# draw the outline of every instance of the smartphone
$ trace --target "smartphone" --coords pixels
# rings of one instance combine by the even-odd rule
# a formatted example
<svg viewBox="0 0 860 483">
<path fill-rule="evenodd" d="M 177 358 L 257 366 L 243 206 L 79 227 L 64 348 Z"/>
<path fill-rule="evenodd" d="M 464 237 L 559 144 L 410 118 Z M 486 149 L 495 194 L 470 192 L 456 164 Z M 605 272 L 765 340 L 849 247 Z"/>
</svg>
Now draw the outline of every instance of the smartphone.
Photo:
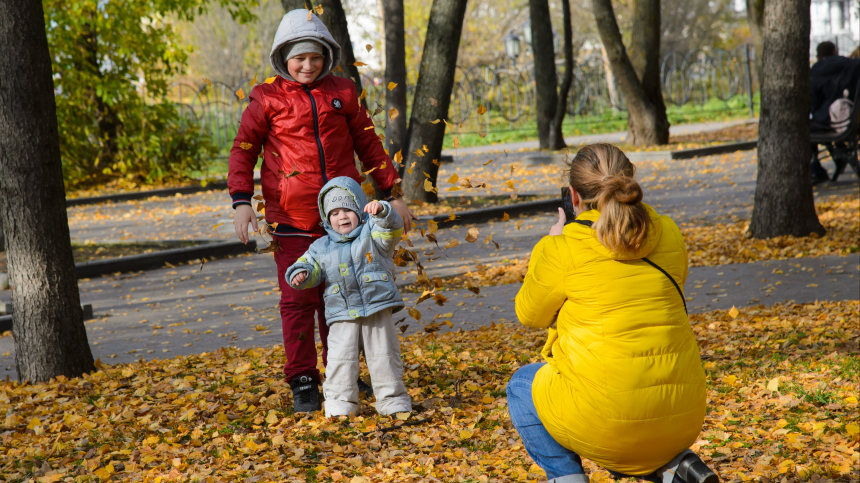
<svg viewBox="0 0 860 483">
<path fill-rule="evenodd" d="M 574 221 L 576 217 L 574 210 L 570 189 L 569 187 L 563 187 L 561 189 L 562 207 L 564 211 L 566 218 L 566 225 Z"/>
</svg>

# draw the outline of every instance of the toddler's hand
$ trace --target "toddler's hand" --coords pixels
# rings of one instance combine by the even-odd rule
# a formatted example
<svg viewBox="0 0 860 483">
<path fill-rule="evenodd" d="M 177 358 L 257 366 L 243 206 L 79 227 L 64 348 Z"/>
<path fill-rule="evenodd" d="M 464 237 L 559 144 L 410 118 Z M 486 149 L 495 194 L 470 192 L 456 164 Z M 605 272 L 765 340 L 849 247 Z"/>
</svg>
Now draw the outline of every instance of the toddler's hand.
<svg viewBox="0 0 860 483">
<path fill-rule="evenodd" d="M 307 277 L 307 272 L 303 271 L 294 276 L 291 281 L 291 285 L 295 287 L 299 286 L 302 282 L 304 282 Z"/>
<path fill-rule="evenodd" d="M 372 201 L 366 205 L 363 211 L 372 215 L 376 215 L 378 213 L 382 210 L 382 206 L 379 202 L 375 201 Z"/>
</svg>

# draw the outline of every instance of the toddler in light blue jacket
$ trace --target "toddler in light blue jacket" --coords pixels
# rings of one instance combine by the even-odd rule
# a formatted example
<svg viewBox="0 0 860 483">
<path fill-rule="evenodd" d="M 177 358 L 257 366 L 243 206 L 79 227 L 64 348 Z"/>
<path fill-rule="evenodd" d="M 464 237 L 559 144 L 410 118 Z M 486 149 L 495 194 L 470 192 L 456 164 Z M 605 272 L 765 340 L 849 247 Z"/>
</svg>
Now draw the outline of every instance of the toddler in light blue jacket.
<svg viewBox="0 0 860 483">
<path fill-rule="evenodd" d="M 338 177 L 329 181 L 318 194 L 318 205 L 327 235 L 314 242 L 302 257 L 286 271 L 285 278 L 294 288 L 303 289 L 325 284 L 324 298 L 326 322 L 330 328 L 328 338 L 328 359 L 323 386 L 326 417 L 357 414 L 359 407 L 359 349 L 362 344 L 371 379 L 378 413 L 385 415 L 411 411 L 411 400 L 403 383 L 403 371 L 399 340 L 391 315 L 405 307 L 402 298 L 394 283 L 393 268 L 393 254 L 403 231 L 403 221 L 386 201 L 368 202 L 360 185 L 350 177 Z"/>
</svg>

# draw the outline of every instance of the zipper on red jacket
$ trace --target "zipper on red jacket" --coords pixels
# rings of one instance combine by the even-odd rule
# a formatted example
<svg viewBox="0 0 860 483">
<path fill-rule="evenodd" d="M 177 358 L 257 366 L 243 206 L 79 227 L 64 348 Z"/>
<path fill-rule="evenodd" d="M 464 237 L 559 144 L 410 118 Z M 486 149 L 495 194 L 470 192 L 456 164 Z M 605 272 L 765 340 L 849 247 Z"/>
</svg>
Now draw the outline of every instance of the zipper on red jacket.
<svg viewBox="0 0 860 483">
<path fill-rule="evenodd" d="M 321 171 L 323 179 L 323 184 L 327 183 L 328 181 L 325 168 L 324 153 L 323 147 L 321 142 L 317 107 L 314 98 L 308 85 L 304 85 L 305 90 L 310 99 L 312 110 L 314 125 L 314 130 L 316 141 L 318 148 Z"/>
</svg>

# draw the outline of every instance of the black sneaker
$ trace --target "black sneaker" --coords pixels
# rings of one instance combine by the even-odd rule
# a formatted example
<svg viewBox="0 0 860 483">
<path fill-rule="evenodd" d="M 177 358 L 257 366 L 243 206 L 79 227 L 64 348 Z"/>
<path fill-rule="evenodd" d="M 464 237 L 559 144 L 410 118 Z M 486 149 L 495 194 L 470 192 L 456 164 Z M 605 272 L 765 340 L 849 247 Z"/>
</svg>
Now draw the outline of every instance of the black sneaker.
<svg viewBox="0 0 860 483">
<path fill-rule="evenodd" d="M 322 410 L 321 403 L 321 398 L 317 380 L 311 376 L 299 376 L 291 381 L 290 384 L 293 394 L 294 408 L 294 413 L 310 413 Z"/>
<path fill-rule="evenodd" d="M 719 483 L 719 478 L 696 454 L 689 454 L 684 457 L 679 466 L 676 473 L 676 480 L 678 476 L 686 483 Z"/>
<path fill-rule="evenodd" d="M 373 396 L 373 388 L 359 377 L 357 383 L 360 394 L 363 391 L 368 399 L 369 398 Z"/>
</svg>

